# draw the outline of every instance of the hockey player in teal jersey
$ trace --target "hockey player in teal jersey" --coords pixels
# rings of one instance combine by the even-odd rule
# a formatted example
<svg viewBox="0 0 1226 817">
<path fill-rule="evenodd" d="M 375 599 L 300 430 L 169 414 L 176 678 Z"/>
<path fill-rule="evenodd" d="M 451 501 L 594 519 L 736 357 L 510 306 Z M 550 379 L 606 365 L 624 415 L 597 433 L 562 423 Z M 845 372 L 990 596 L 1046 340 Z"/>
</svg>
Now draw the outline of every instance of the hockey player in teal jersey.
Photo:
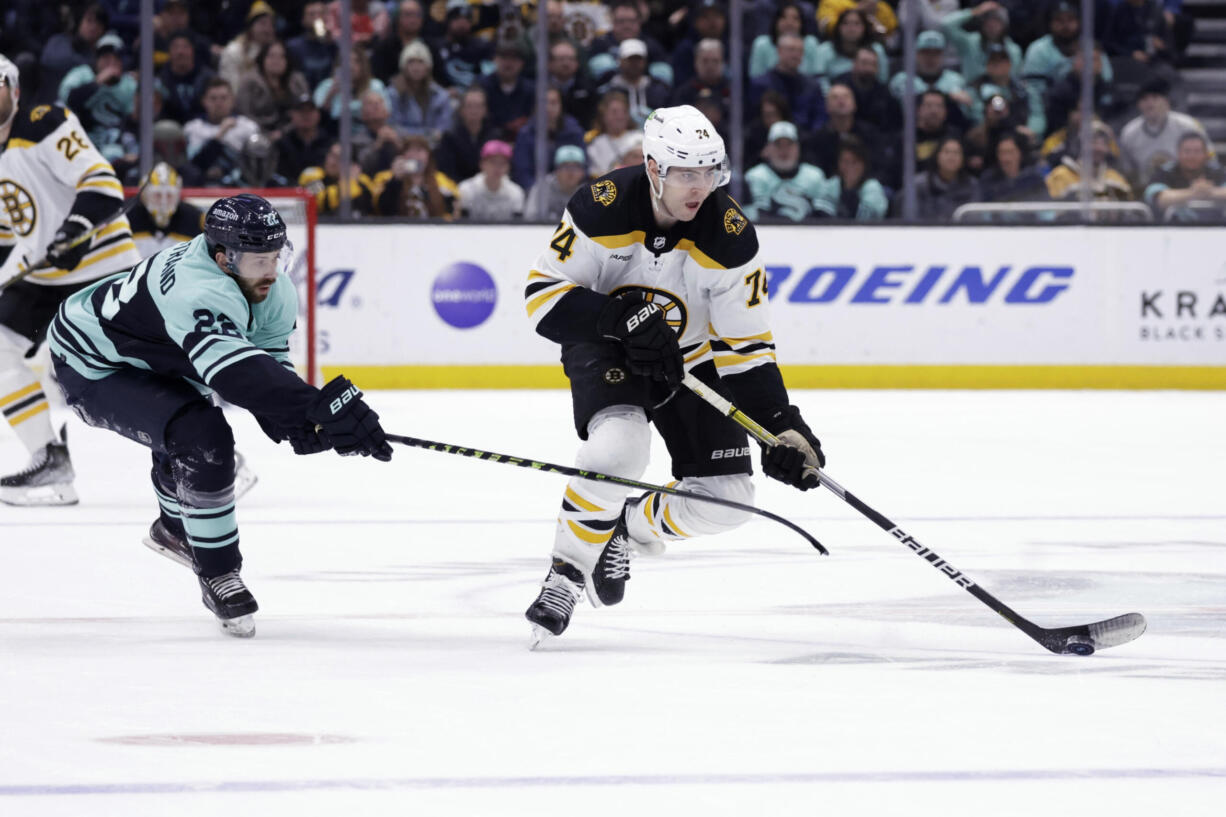
<svg viewBox="0 0 1226 817">
<path fill-rule="evenodd" d="M 266 433 L 275 440 L 288 440 L 296 454 L 309 454 L 332 449 L 343 455 L 359 454 L 386 461 L 393 455 L 375 413 L 362 400 L 361 392 L 341 375 L 318 390 L 298 378 L 288 358 L 288 342 L 297 314 L 295 289 L 284 270 L 290 255 L 283 219 L 266 200 L 248 193 L 218 200 L 206 213 L 204 234 L 161 251 L 127 271 L 105 279 L 73 295 L 61 307 L 49 330 L 53 363 L 68 403 L 89 425 L 112 430 L 153 450 L 152 480 L 161 510 L 145 544 L 192 569 L 198 574 L 204 602 L 231 635 L 254 635 L 253 613 L 259 608 L 240 576 L 241 558 L 234 508 L 234 438 L 221 410 L 209 402 L 211 392 L 253 413 Z"/>
</svg>

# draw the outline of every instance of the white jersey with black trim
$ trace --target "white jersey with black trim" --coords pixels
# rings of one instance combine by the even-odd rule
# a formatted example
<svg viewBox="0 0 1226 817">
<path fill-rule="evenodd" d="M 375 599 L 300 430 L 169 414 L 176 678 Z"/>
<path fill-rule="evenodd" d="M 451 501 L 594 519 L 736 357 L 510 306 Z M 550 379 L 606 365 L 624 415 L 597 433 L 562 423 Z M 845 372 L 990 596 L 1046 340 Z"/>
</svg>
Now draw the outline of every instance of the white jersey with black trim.
<svg viewBox="0 0 1226 817">
<path fill-rule="evenodd" d="M 775 360 L 775 348 L 770 326 L 765 272 L 759 260 L 756 232 L 737 204 L 720 188 L 710 195 L 691 222 L 680 222 L 667 231 L 657 227 L 652 214 L 647 176 L 642 166 L 616 170 L 579 189 L 571 199 L 550 242 L 529 274 L 525 294 L 527 312 L 539 332 L 551 336 L 549 326 L 567 323 L 568 294 L 580 287 L 609 296 L 636 289 L 664 311 L 667 321 L 676 330 L 687 370 L 712 359 L 721 376 L 739 374 Z"/>
<path fill-rule="evenodd" d="M 114 199 L 116 210 L 124 203 L 123 189 L 110 163 L 98 152 L 75 115 L 61 105 L 40 105 L 27 112 L 19 109 L 14 118 L 10 136 L 0 149 L 0 280 L 7 279 L 43 259 L 54 236 L 71 211 L 78 193 L 90 192 Z M 53 269 L 29 275 L 25 280 L 40 285 L 61 286 L 91 281 L 128 268 L 142 260 L 125 217 L 120 216 L 91 238 L 91 248 L 74 270 Z"/>
</svg>

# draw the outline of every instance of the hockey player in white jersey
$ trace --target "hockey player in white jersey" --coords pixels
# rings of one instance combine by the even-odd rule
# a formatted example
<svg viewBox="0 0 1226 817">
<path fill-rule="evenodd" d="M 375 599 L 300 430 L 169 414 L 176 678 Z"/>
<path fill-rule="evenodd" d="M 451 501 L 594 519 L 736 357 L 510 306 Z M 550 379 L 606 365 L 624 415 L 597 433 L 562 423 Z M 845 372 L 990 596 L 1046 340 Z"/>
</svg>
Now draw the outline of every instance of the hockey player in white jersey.
<svg viewBox="0 0 1226 817">
<path fill-rule="evenodd" d="M 19 74 L 15 65 L 0 54 L 0 281 L 7 281 L 45 259 L 47 263 L 0 292 L 0 411 L 29 451 L 30 460 L 25 470 L 0 478 L 0 501 L 18 505 L 63 505 L 77 502 L 67 445 L 55 435 L 50 419 L 49 404 L 38 379 L 24 361 L 43 342 L 49 321 L 66 298 L 85 285 L 137 263 L 141 259 L 125 217 L 114 217 L 123 205 L 123 189 L 109 162 L 98 152 L 75 115 L 61 105 L 40 105 L 28 110 L 20 108 Z M 96 234 L 72 247 L 73 241 L 105 223 Z"/>
<path fill-rule="evenodd" d="M 644 122 L 644 165 L 615 170 L 575 192 L 549 244 L 528 276 L 525 307 L 539 334 L 560 344 L 562 364 L 570 381 L 576 430 L 583 441 L 576 459 L 577 467 L 638 479 L 647 467 L 653 423 L 668 447 L 674 476 L 685 490 L 752 504 L 752 460 L 745 431 L 679 385 L 686 370 L 717 390 L 763 424 L 785 444 L 762 450 L 763 471 L 769 476 L 807 491 L 818 483 L 805 467 L 825 465 L 820 444 L 789 399 L 776 362 L 768 312 L 767 283 L 754 228 L 737 204 L 721 188 L 730 179 L 723 141 L 707 118 L 691 106 L 658 109 Z M 585 590 L 594 607 L 622 601 L 632 552 L 659 553 L 667 542 L 729 530 L 745 522 L 744 512 L 658 493 L 631 498 L 621 485 L 575 479 L 566 488 L 557 522 L 551 567 L 537 598 L 526 612 L 536 639 L 562 634 Z"/>
</svg>

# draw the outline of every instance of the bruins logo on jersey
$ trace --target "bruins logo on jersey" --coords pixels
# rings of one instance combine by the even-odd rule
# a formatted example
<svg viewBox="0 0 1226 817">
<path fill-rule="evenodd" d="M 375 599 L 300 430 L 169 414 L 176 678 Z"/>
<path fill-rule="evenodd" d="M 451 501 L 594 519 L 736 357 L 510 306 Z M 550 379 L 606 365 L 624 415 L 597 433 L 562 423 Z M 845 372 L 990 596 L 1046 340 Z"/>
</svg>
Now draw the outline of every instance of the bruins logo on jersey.
<svg viewBox="0 0 1226 817">
<path fill-rule="evenodd" d="M 31 234 L 35 227 L 37 220 L 37 210 L 34 200 L 22 186 L 10 179 L 0 179 L 0 207 L 4 211 L 11 228 L 16 234 L 23 237 Z"/>
<path fill-rule="evenodd" d="M 742 233 L 747 224 L 747 220 L 744 215 L 734 208 L 730 208 L 725 211 L 723 222 L 726 232 L 733 235 L 738 235 Z"/>
<path fill-rule="evenodd" d="M 638 292 L 642 294 L 644 301 L 655 304 L 663 313 L 667 324 L 680 336 L 684 334 L 688 321 L 688 311 L 683 301 L 677 296 L 665 290 L 636 285 L 629 285 L 614 289 L 609 295 L 615 297 L 630 292 Z"/>
<path fill-rule="evenodd" d="M 615 200 L 617 196 L 617 189 L 614 183 L 610 180 L 602 180 L 592 185 L 591 189 L 594 200 L 606 207 L 612 204 Z"/>
<path fill-rule="evenodd" d="M 31 122 L 37 122 L 47 113 L 51 110 L 51 105 L 40 105 L 32 110 L 29 117 Z"/>
</svg>

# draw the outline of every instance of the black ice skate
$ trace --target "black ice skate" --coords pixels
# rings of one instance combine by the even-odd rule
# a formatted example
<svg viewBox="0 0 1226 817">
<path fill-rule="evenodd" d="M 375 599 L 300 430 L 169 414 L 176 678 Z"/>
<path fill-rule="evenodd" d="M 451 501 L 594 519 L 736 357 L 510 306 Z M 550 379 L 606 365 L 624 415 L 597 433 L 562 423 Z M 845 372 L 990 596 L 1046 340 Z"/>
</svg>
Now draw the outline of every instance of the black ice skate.
<svg viewBox="0 0 1226 817">
<path fill-rule="evenodd" d="M 524 615 L 533 626 L 533 649 L 548 636 L 558 636 L 567 628 L 576 603 L 582 595 L 585 582 L 583 575 L 579 569 L 562 560 L 555 558 L 548 574 L 542 585 L 542 591 Z"/>
<path fill-rule="evenodd" d="M 152 550 L 190 569 L 194 569 L 193 558 L 190 545 L 181 534 L 173 532 L 160 517 L 151 526 L 148 536 L 144 538 L 143 543 Z"/>
<path fill-rule="evenodd" d="M 29 466 L 21 472 L 0 478 L 0 500 L 7 504 L 21 506 L 73 505 L 78 503 L 78 497 L 73 486 L 75 476 L 66 443 L 52 441 L 33 457 Z"/>
<path fill-rule="evenodd" d="M 616 605 L 624 599 L 625 583 L 630 579 L 630 562 L 632 553 L 628 531 L 628 514 L 635 507 L 635 503 L 628 500 L 624 506 L 613 533 L 603 549 L 592 573 L 592 581 L 586 588 L 589 599 L 595 607 Z"/>
<path fill-rule="evenodd" d="M 258 604 L 244 583 L 237 569 L 224 574 L 208 578 L 201 576 L 199 580 L 202 591 L 202 600 L 205 606 L 216 615 L 225 631 L 234 636 L 246 638 L 255 635 L 255 627 L 253 615 L 258 609 Z"/>
</svg>

